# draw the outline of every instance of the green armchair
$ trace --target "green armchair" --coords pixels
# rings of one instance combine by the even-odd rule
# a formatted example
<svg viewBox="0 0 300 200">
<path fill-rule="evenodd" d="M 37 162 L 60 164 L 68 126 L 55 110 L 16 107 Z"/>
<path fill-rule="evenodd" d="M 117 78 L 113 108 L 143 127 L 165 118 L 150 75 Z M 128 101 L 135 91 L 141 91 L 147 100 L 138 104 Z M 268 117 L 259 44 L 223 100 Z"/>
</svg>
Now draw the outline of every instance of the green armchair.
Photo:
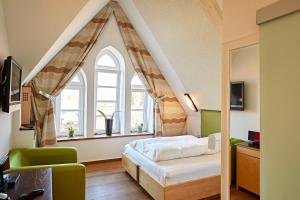
<svg viewBox="0 0 300 200">
<path fill-rule="evenodd" d="M 243 140 L 236 138 L 232 138 L 230 139 L 231 147 L 231 183 L 234 184 L 236 183 L 236 145 L 241 142 L 245 142 Z"/>
<path fill-rule="evenodd" d="M 52 179 L 53 199 L 56 200 L 85 200 L 85 169 L 84 165 L 77 163 L 77 153 L 76 148 L 46 147 L 44 148 L 20 148 L 11 150 L 9 154 L 9 158 L 10 168 L 7 172 L 12 172 L 28 170 L 36 169 L 51 168 L 52 170 Z"/>
</svg>

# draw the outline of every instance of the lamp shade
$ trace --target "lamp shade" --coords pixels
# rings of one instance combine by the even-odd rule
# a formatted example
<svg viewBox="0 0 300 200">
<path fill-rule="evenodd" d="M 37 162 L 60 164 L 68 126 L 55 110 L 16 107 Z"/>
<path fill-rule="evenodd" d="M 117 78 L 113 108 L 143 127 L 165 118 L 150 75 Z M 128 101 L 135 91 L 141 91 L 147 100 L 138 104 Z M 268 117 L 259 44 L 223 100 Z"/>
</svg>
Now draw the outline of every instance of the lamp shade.
<svg viewBox="0 0 300 200">
<path fill-rule="evenodd" d="M 188 93 L 185 93 L 184 96 L 185 96 L 185 100 L 189 108 L 195 112 L 198 112 L 198 109 L 194 103 L 192 99 Z"/>
</svg>

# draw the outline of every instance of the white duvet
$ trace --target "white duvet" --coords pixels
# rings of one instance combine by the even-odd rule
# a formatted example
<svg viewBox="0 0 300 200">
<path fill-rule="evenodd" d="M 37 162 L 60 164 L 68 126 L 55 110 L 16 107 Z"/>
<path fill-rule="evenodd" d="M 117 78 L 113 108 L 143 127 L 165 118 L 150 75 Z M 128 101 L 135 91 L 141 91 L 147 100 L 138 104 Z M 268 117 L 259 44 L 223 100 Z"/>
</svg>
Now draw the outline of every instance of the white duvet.
<svg viewBox="0 0 300 200">
<path fill-rule="evenodd" d="M 186 158 L 169 160 L 165 161 L 156 162 L 151 160 L 144 156 L 140 153 L 135 150 L 128 144 L 126 144 L 124 152 L 132 161 L 138 165 L 145 171 L 163 185 L 166 186 L 193 180 L 197 180 L 203 178 L 216 175 L 220 175 L 221 167 L 221 158 L 220 152 L 211 155 L 207 155 L 195 156 Z M 204 139 L 208 138 L 201 138 L 200 140 Z"/>
<path fill-rule="evenodd" d="M 151 138 L 138 140 L 130 142 L 130 146 L 137 151 L 146 157 L 154 161 L 160 161 L 176 159 L 190 157 L 197 156 L 208 153 L 208 138 L 198 138 L 194 136 L 188 135 L 184 136 L 162 137 Z"/>
</svg>

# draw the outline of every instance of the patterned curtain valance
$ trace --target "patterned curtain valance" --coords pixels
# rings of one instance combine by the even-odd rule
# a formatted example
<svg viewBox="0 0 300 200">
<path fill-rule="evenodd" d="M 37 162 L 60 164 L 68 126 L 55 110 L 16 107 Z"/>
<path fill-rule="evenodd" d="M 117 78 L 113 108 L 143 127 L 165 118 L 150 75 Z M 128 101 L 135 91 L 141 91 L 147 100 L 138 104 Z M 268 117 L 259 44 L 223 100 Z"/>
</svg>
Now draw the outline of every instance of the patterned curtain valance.
<svg viewBox="0 0 300 200">
<path fill-rule="evenodd" d="M 56 142 L 55 124 L 52 98 L 47 98 L 47 96 L 54 97 L 60 94 L 60 93 L 66 85 L 81 67 L 86 57 L 95 44 L 110 16 L 113 14 L 117 21 L 118 26 L 130 58 L 135 70 L 147 89 L 150 95 L 154 98 L 164 95 L 164 98 L 158 102 L 156 111 L 157 115 L 158 126 L 156 129 L 159 135 L 167 136 L 174 135 L 181 135 L 186 133 L 186 115 L 182 107 L 179 103 L 173 92 L 148 51 L 132 25 L 118 3 L 114 1 L 110 1 L 70 42 L 32 79 L 30 83 L 33 88 L 33 108 L 36 119 L 36 132 L 37 146 L 41 146 L 53 144 Z"/>
</svg>

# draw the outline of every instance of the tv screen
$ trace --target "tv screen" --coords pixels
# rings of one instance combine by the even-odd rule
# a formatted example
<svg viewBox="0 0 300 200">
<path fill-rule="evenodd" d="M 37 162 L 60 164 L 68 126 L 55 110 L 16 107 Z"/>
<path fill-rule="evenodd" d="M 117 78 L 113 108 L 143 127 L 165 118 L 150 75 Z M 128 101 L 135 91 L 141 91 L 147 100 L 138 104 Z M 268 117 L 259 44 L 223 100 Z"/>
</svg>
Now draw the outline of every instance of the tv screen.
<svg viewBox="0 0 300 200">
<path fill-rule="evenodd" d="M 231 97 L 230 101 L 231 105 L 230 106 L 231 110 L 244 110 L 244 82 L 240 81 L 242 82 L 232 82 L 231 85 Z"/>
<path fill-rule="evenodd" d="M 4 82 L 2 90 L 2 110 L 5 112 L 12 112 L 19 109 L 20 108 L 21 98 L 21 81 L 22 69 L 20 65 L 18 65 L 16 61 L 10 56 L 5 60 L 4 64 L 4 68 L 2 76 L 2 80 L 4 80 Z"/>
<path fill-rule="evenodd" d="M 18 65 L 12 60 L 11 63 L 11 79 L 10 96 L 10 104 L 13 104 L 17 102 L 20 102 L 21 90 L 21 72 L 22 72 Z"/>
</svg>

